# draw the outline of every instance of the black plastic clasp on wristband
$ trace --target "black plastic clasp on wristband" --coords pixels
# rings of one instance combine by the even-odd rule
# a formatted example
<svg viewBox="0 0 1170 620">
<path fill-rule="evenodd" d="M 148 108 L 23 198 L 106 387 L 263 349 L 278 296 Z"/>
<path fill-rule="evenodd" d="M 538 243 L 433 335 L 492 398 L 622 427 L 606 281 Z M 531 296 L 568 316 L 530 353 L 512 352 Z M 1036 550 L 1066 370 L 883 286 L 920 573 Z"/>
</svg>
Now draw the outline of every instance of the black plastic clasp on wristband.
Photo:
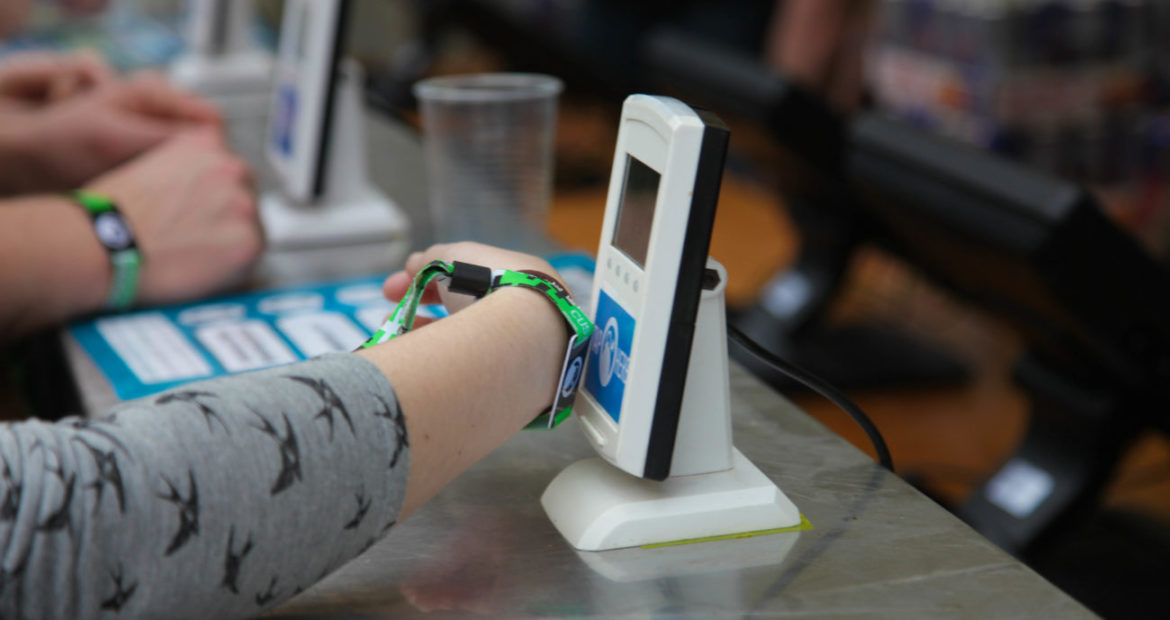
<svg viewBox="0 0 1170 620">
<path fill-rule="evenodd" d="M 491 288 L 492 282 L 492 270 L 485 266 L 453 261 L 448 288 L 452 292 L 469 295 L 479 298 L 487 294 Z"/>
</svg>

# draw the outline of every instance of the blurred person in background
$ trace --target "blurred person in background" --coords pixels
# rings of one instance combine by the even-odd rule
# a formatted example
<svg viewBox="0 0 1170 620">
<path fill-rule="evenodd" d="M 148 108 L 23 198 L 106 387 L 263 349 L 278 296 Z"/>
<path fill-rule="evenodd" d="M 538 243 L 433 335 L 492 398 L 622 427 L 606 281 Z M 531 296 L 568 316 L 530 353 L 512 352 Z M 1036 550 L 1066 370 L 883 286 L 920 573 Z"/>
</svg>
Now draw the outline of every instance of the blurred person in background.
<svg viewBox="0 0 1170 620">
<path fill-rule="evenodd" d="M 759 59 L 789 78 L 823 97 L 842 111 L 851 111 L 860 103 L 863 87 L 862 59 L 877 7 L 876 0 L 650 0 L 633 4 L 616 0 L 589 0 L 580 28 L 574 25 L 579 43 L 589 49 L 591 54 L 619 73 L 629 69 L 631 61 L 640 62 L 646 37 L 653 30 L 663 26 L 682 31 L 701 41 L 732 49 Z"/>
<path fill-rule="evenodd" d="M 778 0 L 773 11 L 763 52 L 768 64 L 790 78 L 822 96 L 837 109 L 846 112 L 854 111 L 862 101 L 864 86 L 863 58 L 876 8 L 874 0 Z"/>
<path fill-rule="evenodd" d="M 175 89 L 157 75 L 117 76 L 100 57 L 87 53 L 12 54 L 0 60 L 0 266 L 0 343 L 101 308 L 112 281 L 112 267 L 88 214 L 66 192 L 84 190 L 108 199 L 122 212 L 142 255 L 142 265 L 134 302 L 150 304 L 197 298 L 236 280 L 263 248 L 248 166 L 225 147 L 219 113 L 210 103 Z M 5 0 L 0 7 L 0 35 L 14 32 L 28 13 L 30 0 Z M 101 2 L 75 0 L 65 4 L 72 9 L 91 11 L 101 8 Z"/>
</svg>

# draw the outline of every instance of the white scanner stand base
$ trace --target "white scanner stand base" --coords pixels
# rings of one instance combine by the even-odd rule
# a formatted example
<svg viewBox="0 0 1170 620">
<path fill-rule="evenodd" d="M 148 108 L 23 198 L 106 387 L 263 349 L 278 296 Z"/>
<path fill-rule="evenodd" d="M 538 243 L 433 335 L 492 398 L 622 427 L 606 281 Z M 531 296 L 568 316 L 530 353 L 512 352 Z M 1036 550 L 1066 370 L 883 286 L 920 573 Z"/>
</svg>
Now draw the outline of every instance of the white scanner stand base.
<svg viewBox="0 0 1170 620">
<path fill-rule="evenodd" d="M 738 534 L 798 526 L 802 520 L 798 509 L 766 475 L 732 445 L 724 295 L 727 273 L 720 263 L 708 258 L 708 267 L 719 273 L 719 285 L 702 293 L 669 478 L 661 482 L 635 477 L 599 458 L 580 461 L 566 468 L 550 484 L 540 499 L 549 517 L 567 541 L 579 550 L 595 551 Z"/>
<path fill-rule="evenodd" d="M 551 519 L 565 538 L 577 549 L 595 551 L 791 527 L 802 522 L 797 507 L 750 461 L 735 449 L 733 469 L 712 473 L 675 477 L 659 482 L 634 477 L 597 458 L 579 461 L 562 471 L 544 493 L 542 502 Z"/>
<path fill-rule="evenodd" d="M 407 221 L 397 205 L 382 193 L 370 188 L 366 188 L 342 202 L 306 205 L 300 205 L 275 192 L 261 195 L 259 208 L 269 248 L 281 250 L 368 243 L 387 243 L 406 240 Z"/>
<path fill-rule="evenodd" d="M 302 203 L 274 190 L 261 195 L 259 210 L 269 248 L 275 250 L 297 250 L 321 247 L 374 243 L 388 244 L 392 253 L 404 253 L 409 242 L 410 222 L 401 208 L 369 181 L 364 126 L 364 108 L 361 102 L 362 71 L 355 61 L 347 60 L 339 64 L 340 75 L 334 95 L 334 127 L 330 135 L 329 160 L 326 164 L 323 195 L 312 203 Z M 399 251 L 393 246 L 403 246 Z"/>
</svg>

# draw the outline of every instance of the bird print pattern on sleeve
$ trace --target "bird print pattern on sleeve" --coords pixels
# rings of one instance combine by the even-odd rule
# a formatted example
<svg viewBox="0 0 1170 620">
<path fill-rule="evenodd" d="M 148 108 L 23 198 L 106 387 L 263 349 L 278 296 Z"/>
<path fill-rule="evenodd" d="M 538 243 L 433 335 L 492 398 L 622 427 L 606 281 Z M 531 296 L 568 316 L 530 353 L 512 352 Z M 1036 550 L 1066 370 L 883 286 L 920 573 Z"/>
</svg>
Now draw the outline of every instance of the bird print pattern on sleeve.
<svg viewBox="0 0 1170 620">
<path fill-rule="evenodd" d="M 158 494 L 158 497 L 169 503 L 174 505 L 178 512 L 178 527 L 164 553 L 169 556 L 188 542 L 191 537 L 199 534 L 199 499 L 198 488 L 192 471 L 188 469 L 188 484 L 186 495 L 180 492 L 177 486 L 163 475 L 162 479 L 167 488 L 167 492 Z"/>
<path fill-rule="evenodd" d="M 314 418 L 326 420 L 329 431 L 329 438 L 332 442 L 334 430 L 334 415 L 336 414 L 343 418 L 347 424 L 351 433 L 354 433 L 354 425 L 345 405 L 329 384 L 322 380 L 301 376 L 288 376 L 289 379 L 307 386 L 320 398 L 322 404 L 320 409 Z"/>
<path fill-rule="evenodd" d="M 37 527 L 37 531 L 49 533 L 58 532 L 63 530 L 68 532 L 71 537 L 74 533 L 72 511 L 73 498 L 76 486 L 76 472 L 67 473 L 59 462 L 54 466 L 45 469 L 59 481 L 61 489 L 63 489 L 62 496 L 58 504 Z"/>
<path fill-rule="evenodd" d="M 392 424 L 395 437 L 394 447 L 391 453 L 388 468 L 392 469 L 396 467 L 402 454 L 409 448 L 405 419 L 396 398 L 392 406 L 380 395 L 374 393 L 373 397 L 380 403 L 380 408 L 375 411 L 374 415 Z"/>
<path fill-rule="evenodd" d="M 164 405 L 176 402 L 193 404 L 203 416 L 207 424 L 209 433 L 213 431 L 212 422 L 216 422 L 230 436 L 230 431 L 227 425 L 214 409 L 200 400 L 202 398 L 212 398 L 216 395 L 208 391 L 187 390 L 167 393 L 155 400 L 156 405 Z"/>
<path fill-rule="evenodd" d="M 388 533 L 401 507 L 409 464 L 409 446 L 404 419 L 392 388 L 374 366 L 353 355 L 331 355 L 292 366 L 194 384 L 119 406 L 116 411 L 94 419 L 68 418 L 55 424 L 32 421 L 0 427 L 0 618 L 249 617 L 278 605 L 347 562 Z"/>
<path fill-rule="evenodd" d="M 356 511 L 350 520 L 344 525 L 344 529 L 356 529 L 364 519 L 372 504 L 372 500 L 366 497 L 363 490 L 354 494 L 357 505 Z"/>
<path fill-rule="evenodd" d="M 245 558 L 251 551 L 253 547 L 252 537 L 250 533 L 239 549 L 236 548 L 235 529 L 233 525 L 230 530 L 224 564 L 224 575 L 220 585 L 235 594 L 239 593 L 238 581 L 241 567 Z"/>
<path fill-rule="evenodd" d="M 89 452 L 93 459 L 96 471 L 96 475 L 92 481 L 85 483 L 84 488 L 94 492 L 94 499 L 92 512 L 96 513 L 101 506 L 104 494 L 107 488 L 111 490 L 116 500 L 119 512 L 125 514 L 125 492 L 122 477 L 115 450 L 104 450 L 87 441 L 84 437 L 73 437 L 72 440 L 85 447 Z"/>
<path fill-rule="evenodd" d="M 20 509 L 23 485 L 21 481 L 13 475 L 13 470 L 6 455 L 0 453 L 3 468 L 0 472 L 0 480 L 3 484 L 4 488 L 3 500 L 0 504 L 0 521 L 8 522 L 15 519 Z"/>
<path fill-rule="evenodd" d="M 287 415 L 281 414 L 284 424 L 284 433 L 279 432 L 266 417 L 253 410 L 252 413 L 261 421 L 259 425 L 251 425 L 277 442 L 280 460 L 280 469 L 270 489 L 270 495 L 276 495 L 285 490 L 295 482 L 302 479 L 300 455 L 298 444 Z"/>
<path fill-rule="evenodd" d="M 117 567 L 109 572 L 109 575 L 113 585 L 113 594 L 101 602 L 101 609 L 119 612 L 122 608 L 133 596 L 138 586 L 137 582 L 125 583 L 126 579 L 124 575 L 124 570 L 123 566 L 120 562 Z"/>
</svg>

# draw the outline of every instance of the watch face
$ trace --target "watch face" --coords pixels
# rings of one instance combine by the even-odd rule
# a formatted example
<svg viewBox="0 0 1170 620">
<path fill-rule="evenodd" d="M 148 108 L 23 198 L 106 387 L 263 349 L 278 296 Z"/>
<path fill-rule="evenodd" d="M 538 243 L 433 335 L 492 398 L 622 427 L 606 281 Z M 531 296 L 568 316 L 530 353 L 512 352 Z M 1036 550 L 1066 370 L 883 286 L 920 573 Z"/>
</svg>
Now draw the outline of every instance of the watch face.
<svg viewBox="0 0 1170 620">
<path fill-rule="evenodd" d="M 94 223 L 95 231 L 100 242 L 106 247 L 112 250 L 121 250 L 129 247 L 133 244 L 133 239 L 126 222 L 120 214 L 115 212 L 105 212 L 95 216 Z"/>
</svg>

